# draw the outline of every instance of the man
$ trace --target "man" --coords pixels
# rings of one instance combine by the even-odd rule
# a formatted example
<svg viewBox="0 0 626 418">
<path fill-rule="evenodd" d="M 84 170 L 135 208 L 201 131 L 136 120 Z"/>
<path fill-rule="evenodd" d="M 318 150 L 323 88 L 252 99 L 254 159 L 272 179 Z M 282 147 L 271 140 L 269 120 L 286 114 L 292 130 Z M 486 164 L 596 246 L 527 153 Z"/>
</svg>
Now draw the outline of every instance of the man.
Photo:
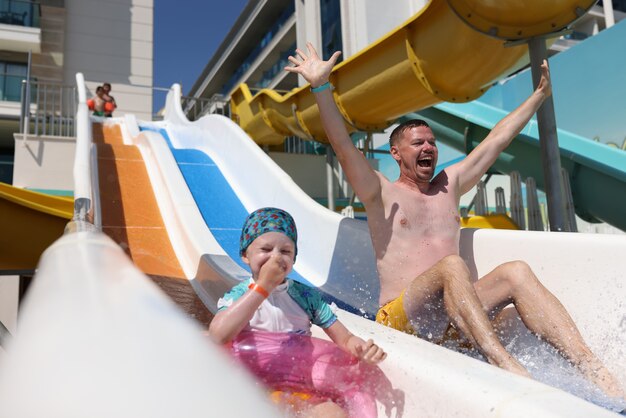
<svg viewBox="0 0 626 418">
<path fill-rule="evenodd" d="M 624 396 L 619 384 L 585 344 L 572 319 L 558 300 L 542 285 L 526 263 L 515 261 L 501 265 L 473 285 L 468 268 L 459 255 L 460 220 L 458 211 L 460 196 L 471 189 L 527 123 L 551 92 L 551 86 L 547 61 L 542 64 L 542 78 L 537 88 L 526 101 L 497 124 L 484 141 L 462 161 L 446 169 L 433 178 L 438 152 L 433 132 L 424 121 L 414 120 L 398 126 L 390 136 L 390 154 L 399 163 L 400 177 L 394 183 L 372 169 L 364 157 L 353 145 L 334 101 L 328 81 L 329 75 L 340 53 L 336 51 L 328 61 L 321 60 L 312 45 L 307 43 L 308 55 L 299 49 L 289 59 L 293 66 L 285 67 L 286 71 L 298 73 L 310 84 L 320 110 L 320 116 L 327 136 L 347 177 L 366 210 L 381 285 L 380 304 L 377 321 L 391 327 L 423 337 L 432 333 L 434 341 L 441 341 L 450 323 L 457 329 L 493 364 L 518 374 L 529 376 L 523 366 L 506 351 L 498 339 L 489 319 L 512 302 L 525 324 L 530 330 L 556 347 L 591 380 L 611 396 Z"/>
<path fill-rule="evenodd" d="M 104 108 L 105 102 L 103 97 L 104 95 L 104 91 L 102 86 L 97 86 L 95 96 L 91 99 L 93 114 L 95 116 L 100 116 L 100 117 L 104 116 Z"/>
</svg>

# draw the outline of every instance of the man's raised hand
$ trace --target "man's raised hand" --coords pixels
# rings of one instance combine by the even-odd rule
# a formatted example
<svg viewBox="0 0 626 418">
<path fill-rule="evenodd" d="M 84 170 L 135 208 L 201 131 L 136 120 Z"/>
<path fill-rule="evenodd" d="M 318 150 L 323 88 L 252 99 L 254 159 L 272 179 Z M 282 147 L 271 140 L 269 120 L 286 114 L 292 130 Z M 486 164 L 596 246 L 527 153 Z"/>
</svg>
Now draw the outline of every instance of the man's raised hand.
<svg viewBox="0 0 626 418">
<path fill-rule="evenodd" d="M 341 53 L 339 50 L 335 52 L 328 61 L 323 61 L 318 55 L 315 49 L 311 43 L 307 42 L 308 55 L 298 48 L 296 50 L 296 57 L 290 55 L 288 59 L 294 65 L 285 67 L 286 71 L 299 74 L 313 87 L 317 87 L 327 82 L 329 78 L 330 73 Z"/>
</svg>

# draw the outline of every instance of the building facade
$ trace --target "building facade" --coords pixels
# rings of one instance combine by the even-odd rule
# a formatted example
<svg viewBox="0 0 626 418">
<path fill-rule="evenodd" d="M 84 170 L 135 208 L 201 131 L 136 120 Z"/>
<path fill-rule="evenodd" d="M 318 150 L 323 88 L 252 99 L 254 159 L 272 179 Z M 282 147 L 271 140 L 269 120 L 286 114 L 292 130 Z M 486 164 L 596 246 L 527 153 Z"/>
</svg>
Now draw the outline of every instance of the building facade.
<svg viewBox="0 0 626 418">
<path fill-rule="evenodd" d="M 92 0 L 0 0 L 0 181 L 14 183 L 14 158 L 24 161 L 24 170 L 36 169 L 36 162 L 28 160 L 27 155 L 13 155 L 21 150 L 15 146 L 15 134 L 24 130 L 23 116 L 25 112 L 20 103 L 23 96 L 23 81 L 30 75 L 30 121 L 28 141 L 41 141 L 46 136 L 68 139 L 62 145 L 61 153 L 73 153 L 72 124 L 75 101 L 75 73 L 83 72 L 88 89 L 92 94 L 98 85 L 109 81 L 118 106 L 115 115 L 121 115 L 128 112 L 149 120 L 152 116 L 153 46 L 153 0 L 109 0 L 105 2 Z M 16 185 L 33 188 L 68 188 L 67 177 L 58 179 L 60 184 L 39 185 L 36 178 L 42 174 L 36 170 L 32 174 L 16 172 Z"/>
<path fill-rule="evenodd" d="M 267 88 L 286 91 L 303 84 L 296 75 L 282 71 L 288 63 L 287 57 L 294 54 L 296 46 L 305 50 L 307 41 L 311 42 L 326 58 L 336 50 L 342 50 L 344 59 L 358 52 L 410 17 L 424 6 L 427 1 L 419 0 L 387 3 L 371 0 L 267 0 L 263 1 L 249 1 L 227 35 L 190 90 L 185 95 L 209 99 L 217 94 L 227 98 L 231 90 L 244 81 L 253 89 Z"/>
</svg>

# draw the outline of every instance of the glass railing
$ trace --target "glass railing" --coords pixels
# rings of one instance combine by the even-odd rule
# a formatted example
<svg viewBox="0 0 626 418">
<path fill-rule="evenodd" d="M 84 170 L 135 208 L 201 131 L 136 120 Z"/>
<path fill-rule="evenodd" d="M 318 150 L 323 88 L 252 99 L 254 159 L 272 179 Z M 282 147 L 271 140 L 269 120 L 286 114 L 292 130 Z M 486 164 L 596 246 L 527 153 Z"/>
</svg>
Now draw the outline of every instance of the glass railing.
<svg viewBox="0 0 626 418">
<path fill-rule="evenodd" d="M 339 0 L 320 0 L 321 27 L 322 29 L 322 49 L 321 51 L 323 60 L 328 60 L 335 51 L 342 51 L 342 34 L 340 8 Z M 337 62 L 342 62 L 342 56 L 340 56 Z"/>
<path fill-rule="evenodd" d="M 29 27 L 40 27 L 40 4 L 32 1 L 18 0 L 0 0 L 0 24 L 5 24 Z"/>
<path fill-rule="evenodd" d="M 285 9 L 276 21 L 246 58 L 240 66 L 224 85 L 221 93 L 227 95 L 234 86 L 242 77 L 262 51 L 267 47 L 287 21 L 295 12 L 295 6 L 292 2 L 289 7 Z"/>
</svg>

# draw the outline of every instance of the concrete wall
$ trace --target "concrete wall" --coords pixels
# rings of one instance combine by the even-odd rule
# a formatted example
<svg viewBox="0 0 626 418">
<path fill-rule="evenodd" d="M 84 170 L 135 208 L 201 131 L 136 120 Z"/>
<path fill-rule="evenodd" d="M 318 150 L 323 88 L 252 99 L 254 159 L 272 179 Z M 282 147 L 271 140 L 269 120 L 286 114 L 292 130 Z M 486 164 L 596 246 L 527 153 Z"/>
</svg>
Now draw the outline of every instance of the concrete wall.
<svg viewBox="0 0 626 418">
<path fill-rule="evenodd" d="M 13 177 L 13 186 L 35 189 L 42 189 L 62 191 L 70 191 L 74 189 L 73 176 L 73 165 L 75 150 L 75 142 L 73 138 L 48 137 L 38 137 L 34 139 L 28 139 L 24 145 L 21 135 L 15 133 L 15 155 Z"/>
<path fill-rule="evenodd" d="M 326 157 L 318 155 L 294 154 L 275 152 L 270 152 L 269 155 L 286 173 L 290 175 L 296 184 L 307 194 L 312 197 L 326 197 L 327 193 L 326 178 Z"/>
<path fill-rule="evenodd" d="M 417 0 L 386 2 L 378 0 L 341 0 L 342 28 L 342 33 L 344 49 L 344 58 L 353 55 L 379 39 L 407 20 L 424 7 L 427 1 L 423 0 Z"/>
<path fill-rule="evenodd" d="M 94 92 L 97 85 L 108 82 L 112 85 L 112 93 L 119 107 L 113 116 L 121 116 L 126 113 L 136 114 L 139 119 L 151 120 L 152 112 L 153 54 L 153 0 L 65 0 L 66 26 L 64 68 L 64 83 L 74 84 L 75 72 L 83 72 L 89 89 Z"/>
<path fill-rule="evenodd" d="M 63 74 L 65 39 L 65 21 L 66 17 L 65 8 L 41 4 L 41 52 L 32 54 L 32 59 L 31 76 L 38 81 L 57 83 L 64 83 Z"/>
<path fill-rule="evenodd" d="M 277 152 L 270 152 L 269 155 L 293 180 L 306 194 L 313 198 L 327 199 L 327 186 L 326 155 L 296 154 Z M 336 158 L 333 158 L 333 186 L 334 192 L 336 198 L 351 198 L 352 190 Z M 378 159 L 369 160 L 370 164 L 374 169 L 378 169 Z"/>
<path fill-rule="evenodd" d="M 316 48 L 320 48 L 322 39 L 320 24 L 321 19 L 320 14 L 320 8 L 319 1 L 307 1 L 295 0 L 296 27 L 297 47 L 306 52 L 306 43 L 311 42 Z M 298 74 L 298 85 L 302 85 L 307 84 L 303 77 Z"/>
</svg>

